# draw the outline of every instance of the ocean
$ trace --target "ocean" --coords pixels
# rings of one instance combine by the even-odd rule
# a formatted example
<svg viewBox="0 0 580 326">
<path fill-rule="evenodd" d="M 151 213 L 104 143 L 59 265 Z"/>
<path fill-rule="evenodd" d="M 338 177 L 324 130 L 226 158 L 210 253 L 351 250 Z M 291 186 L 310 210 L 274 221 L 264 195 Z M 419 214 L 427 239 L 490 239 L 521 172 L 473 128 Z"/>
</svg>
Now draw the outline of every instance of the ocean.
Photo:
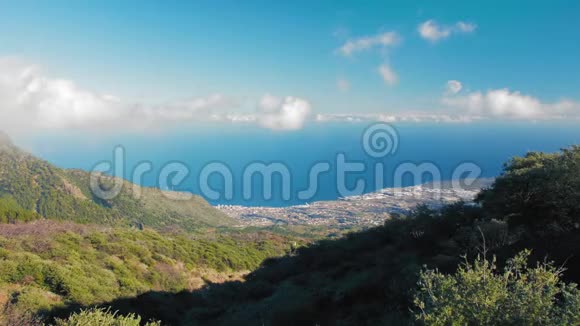
<svg viewBox="0 0 580 326">
<path fill-rule="evenodd" d="M 573 124 L 559 123 L 401 123 L 386 126 L 360 123 L 312 123 L 302 130 L 284 132 L 261 129 L 244 125 L 210 125 L 159 131 L 137 132 L 107 131 L 103 137 L 78 131 L 37 136 L 16 137 L 16 143 L 36 155 L 60 167 L 91 170 L 100 162 L 114 161 L 115 148 L 121 149 L 123 155 L 116 155 L 117 167 L 123 165 L 122 176 L 141 185 L 171 190 L 187 191 L 202 195 L 213 204 L 281 207 L 323 200 L 334 200 L 346 195 L 371 192 L 379 188 L 414 185 L 435 179 L 448 180 L 455 178 L 470 177 L 469 173 L 477 173 L 476 177 L 494 177 L 501 173 L 503 163 L 513 157 L 531 151 L 543 151 L 552 152 L 574 144 L 580 144 L 580 128 Z M 388 137 L 373 144 L 370 126 L 387 133 Z M 144 170 L 151 169 L 138 178 L 134 177 L 135 171 Z M 272 172 L 271 185 L 268 184 L 268 174 Z M 182 173 L 186 177 L 179 180 Z"/>
</svg>

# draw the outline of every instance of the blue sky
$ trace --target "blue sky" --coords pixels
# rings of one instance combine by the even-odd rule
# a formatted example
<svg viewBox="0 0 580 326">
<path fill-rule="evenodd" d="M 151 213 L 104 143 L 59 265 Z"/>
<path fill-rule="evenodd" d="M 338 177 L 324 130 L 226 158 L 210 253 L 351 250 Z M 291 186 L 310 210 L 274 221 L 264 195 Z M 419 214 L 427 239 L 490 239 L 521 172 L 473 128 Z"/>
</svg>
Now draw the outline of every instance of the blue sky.
<svg viewBox="0 0 580 326">
<path fill-rule="evenodd" d="M 0 113 L 6 128 L 36 119 L 38 128 L 74 128 L 114 121 L 141 120 L 170 125 L 187 120 L 255 121 L 267 129 L 299 130 L 308 121 L 337 119 L 470 121 L 476 119 L 503 120 L 579 119 L 580 45 L 578 41 L 580 6 L 578 1 L 436 1 L 288 1 L 195 1 L 0 1 L 0 59 L 0 75 L 5 76 L 0 93 L 15 100 L 0 103 L 13 111 Z M 33 66 L 35 73 L 14 85 L 9 83 Z M 390 32 L 397 40 L 387 44 L 375 40 Z M 350 42 L 359 46 L 347 55 L 340 49 Z M 430 31 L 420 32 L 425 23 L 432 27 Z M 447 89 L 450 80 L 461 86 Z M 382 67 L 386 67 L 387 77 L 381 75 Z"/>
</svg>

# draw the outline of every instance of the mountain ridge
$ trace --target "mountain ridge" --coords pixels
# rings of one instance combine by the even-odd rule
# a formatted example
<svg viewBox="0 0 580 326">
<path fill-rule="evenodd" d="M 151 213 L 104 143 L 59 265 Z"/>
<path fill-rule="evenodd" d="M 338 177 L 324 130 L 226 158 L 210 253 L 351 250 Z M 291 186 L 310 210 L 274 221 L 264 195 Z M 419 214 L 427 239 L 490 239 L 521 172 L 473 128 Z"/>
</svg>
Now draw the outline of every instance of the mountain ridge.
<svg viewBox="0 0 580 326">
<path fill-rule="evenodd" d="M 95 196 L 90 188 L 90 173 L 79 169 L 61 169 L 16 147 L 5 133 L 0 133 L 0 197 L 13 198 L 23 209 L 35 212 L 44 218 L 66 220 L 83 223 L 150 227 L 161 230 L 167 229 L 193 231 L 200 227 L 218 227 L 235 225 L 235 221 L 210 205 L 201 197 L 192 194 L 188 200 L 173 200 L 163 190 L 138 186 L 126 180 L 122 180 L 123 186 L 119 194 L 110 200 L 104 200 Z M 113 178 L 101 174 L 100 182 L 111 182 Z"/>
</svg>

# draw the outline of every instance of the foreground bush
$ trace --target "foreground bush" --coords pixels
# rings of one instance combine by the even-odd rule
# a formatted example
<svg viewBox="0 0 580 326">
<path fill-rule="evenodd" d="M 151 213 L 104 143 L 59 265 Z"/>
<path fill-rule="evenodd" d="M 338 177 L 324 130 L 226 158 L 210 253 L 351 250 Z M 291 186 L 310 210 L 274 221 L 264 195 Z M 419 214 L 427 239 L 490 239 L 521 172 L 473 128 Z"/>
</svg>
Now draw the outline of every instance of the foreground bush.
<svg viewBox="0 0 580 326">
<path fill-rule="evenodd" d="M 418 320 L 428 325 L 580 325 L 580 293 L 575 284 L 566 284 L 560 280 L 562 269 L 546 263 L 537 265 L 534 269 L 526 266 L 530 251 L 523 251 L 508 262 L 502 273 L 497 272 L 495 261 L 479 258 L 472 264 L 467 263 L 461 266 L 455 274 L 444 275 L 435 270 L 427 270 L 421 273 L 419 283 L 420 288 L 415 298 L 415 303 L 419 310 L 416 316 Z"/>
<path fill-rule="evenodd" d="M 86 310 L 73 314 L 66 319 L 58 319 L 55 326 L 141 326 L 141 317 L 132 314 L 125 316 L 120 316 L 115 313 L 112 313 L 108 310 L 102 309 L 89 309 L 91 310 Z M 144 326 L 159 326 L 160 322 L 146 322 Z"/>
</svg>

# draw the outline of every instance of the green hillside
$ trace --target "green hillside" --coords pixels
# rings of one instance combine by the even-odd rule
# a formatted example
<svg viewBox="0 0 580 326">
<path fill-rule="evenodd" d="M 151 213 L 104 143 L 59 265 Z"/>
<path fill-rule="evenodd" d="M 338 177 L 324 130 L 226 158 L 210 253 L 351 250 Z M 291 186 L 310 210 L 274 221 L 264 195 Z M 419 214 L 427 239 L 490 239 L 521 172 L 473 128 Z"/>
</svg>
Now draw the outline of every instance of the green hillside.
<svg viewBox="0 0 580 326">
<path fill-rule="evenodd" d="M 21 209 L 35 212 L 41 217 L 85 223 L 93 223 L 111 225 L 142 225 L 152 227 L 160 230 L 168 228 L 190 231 L 200 227 L 230 226 L 234 223 L 232 219 L 212 207 L 202 197 L 194 196 L 188 200 L 171 200 L 158 189 L 138 187 L 126 181 L 120 194 L 112 200 L 104 200 L 94 197 L 89 188 L 89 173 L 78 170 L 66 170 L 58 168 L 15 147 L 3 136 L 0 142 L 0 199 L 15 201 Z M 102 183 L 111 182 L 111 177 L 102 177 Z M 16 219 L 31 219 L 30 215 L 24 218 L 21 213 Z M 7 220 L 4 216 L 0 220 Z"/>
<path fill-rule="evenodd" d="M 48 311 L 68 310 L 75 307 L 105 303 L 123 297 L 132 297 L 148 291 L 158 291 L 175 292 L 198 289 L 210 282 L 216 283 L 238 279 L 244 274 L 257 268 L 265 258 L 286 254 L 295 240 L 261 232 L 250 235 L 239 234 L 191 236 L 186 234 L 162 234 L 149 229 L 143 230 L 107 227 L 46 220 L 40 220 L 30 223 L 8 224 L 0 225 L 0 303 L 3 313 L 0 317 L 0 325 L 13 325 L 28 312 L 41 315 Z"/>
</svg>

